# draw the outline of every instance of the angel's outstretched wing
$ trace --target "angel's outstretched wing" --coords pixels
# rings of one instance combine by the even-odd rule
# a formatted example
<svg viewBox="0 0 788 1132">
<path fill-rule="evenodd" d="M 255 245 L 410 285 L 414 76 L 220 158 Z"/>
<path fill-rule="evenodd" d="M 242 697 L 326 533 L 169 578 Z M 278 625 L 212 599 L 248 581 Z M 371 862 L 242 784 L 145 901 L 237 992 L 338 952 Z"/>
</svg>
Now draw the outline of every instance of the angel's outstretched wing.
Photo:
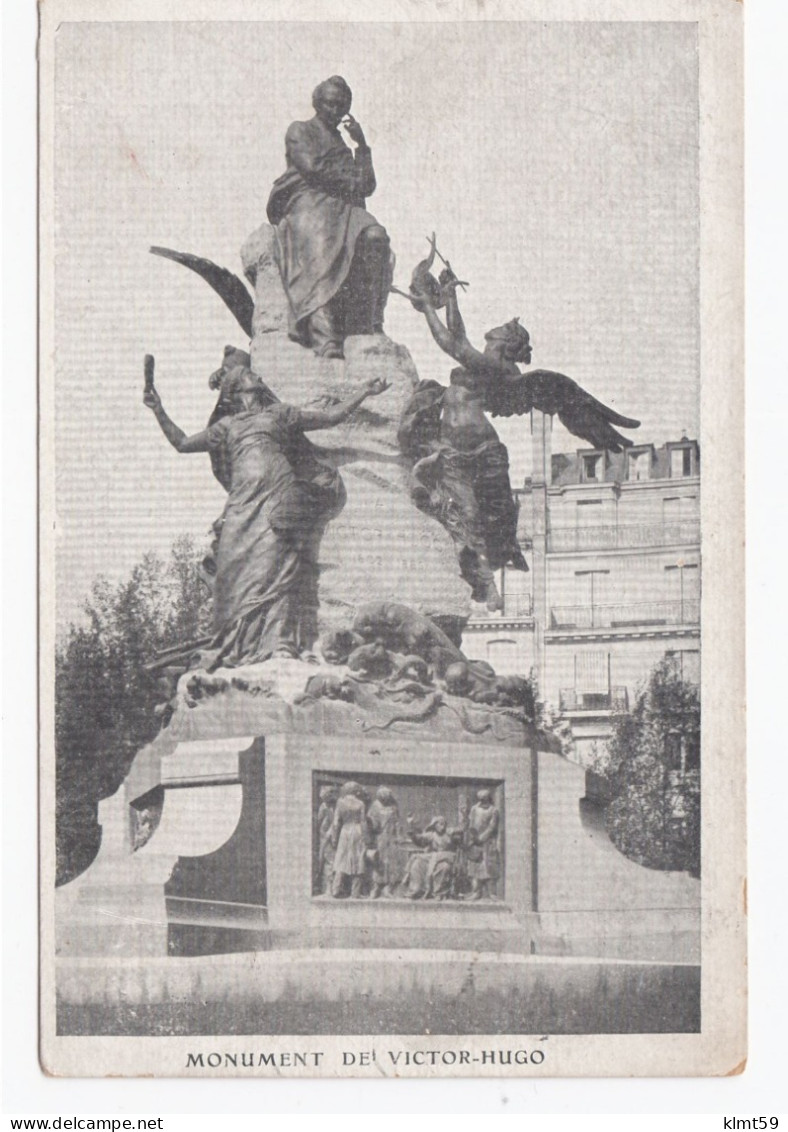
<svg viewBox="0 0 788 1132">
<path fill-rule="evenodd" d="M 222 299 L 248 337 L 253 335 L 253 323 L 254 301 L 247 288 L 240 278 L 227 269 L 218 266 L 211 261 L 189 253 L 184 253 L 161 247 L 154 246 L 149 249 L 151 253 L 170 259 L 192 270 L 202 277 Z"/>
<path fill-rule="evenodd" d="M 617 452 L 632 445 L 633 441 L 622 435 L 613 426 L 630 429 L 639 427 L 640 421 L 619 414 L 582 389 L 574 380 L 560 373 L 544 370 L 532 370 L 522 375 L 520 379 L 509 376 L 490 380 L 485 397 L 485 409 L 495 416 L 509 416 L 528 413 L 534 408 L 550 415 L 556 414 L 568 431 L 595 447 Z"/>
</svg>

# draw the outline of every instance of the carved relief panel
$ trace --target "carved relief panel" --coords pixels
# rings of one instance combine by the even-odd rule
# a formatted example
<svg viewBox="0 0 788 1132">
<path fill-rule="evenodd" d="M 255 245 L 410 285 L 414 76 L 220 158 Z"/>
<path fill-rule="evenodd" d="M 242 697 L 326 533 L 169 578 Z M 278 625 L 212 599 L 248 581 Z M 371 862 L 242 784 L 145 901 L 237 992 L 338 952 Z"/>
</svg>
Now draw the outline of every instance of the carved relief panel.
<svg viewBox="0 0 788 1132">
<path fill-rule="evenodd" d="M 329 900 L 385 899 L 476 902 L 501 900 L 504 895 L 504 789 L 501 780 L 431 777 L 320 771 L 313 774 L 313 896 Z"/>
</svg>

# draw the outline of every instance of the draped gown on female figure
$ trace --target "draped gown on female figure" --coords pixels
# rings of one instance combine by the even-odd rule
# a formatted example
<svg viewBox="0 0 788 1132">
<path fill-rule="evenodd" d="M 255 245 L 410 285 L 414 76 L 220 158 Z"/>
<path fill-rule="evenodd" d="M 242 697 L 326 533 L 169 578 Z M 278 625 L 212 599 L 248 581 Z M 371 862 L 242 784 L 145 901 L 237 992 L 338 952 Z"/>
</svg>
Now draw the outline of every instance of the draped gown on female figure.
<svg viewBox="0 0 788 1132">
<path fill-rule="evenodd" d="M 278 403 L 260 412 L 239 412 L 221 419 L 207 429 L 210 448 L 222 447 L 232 475 L 218 545 L 213 612 L 214 640 L 201 657 L 203 667 L 230 666 L 264 660 L 275 651 L 297 653 L 312 642 L 303 642 L 303 621 L 316 601 L 317 544 L 323 526 L 342 503 L 342 484 L 337 472 L 316 458 L 301 429 L 299 409 Z"/>
<path fill-rule="evenodd" d="M 302 409 L 273 401 L 271 390 L 244 364 L 220 371 L 221 396 L 209 428 L 188 437 L 167 414 L 152 382 L 146 385 L 143 398 L 170 444 L 181 454 L 211 452 L 213 470 L 229 494 L 224 512 L 216 527 L 219 533 L 214 576 L 213 637 L 197 654 L 187 645 L 182 649 L 186 667 L 214 668 L 257 662 L 279 655 L 295 657 L 310 651 L 317 634 L 318 546 L 326 523 L 342 508 L 346 496 L 340 475 L 308 440 L 305 433 L 339 425 L 369 397 L 385 392 L 389 383 L 375 378 L 361 384 L 353 395 L 325 408 L 309 407 Z M 169 663 L 176 662 L 175 649 L 168 652 Z"/>
</svg>

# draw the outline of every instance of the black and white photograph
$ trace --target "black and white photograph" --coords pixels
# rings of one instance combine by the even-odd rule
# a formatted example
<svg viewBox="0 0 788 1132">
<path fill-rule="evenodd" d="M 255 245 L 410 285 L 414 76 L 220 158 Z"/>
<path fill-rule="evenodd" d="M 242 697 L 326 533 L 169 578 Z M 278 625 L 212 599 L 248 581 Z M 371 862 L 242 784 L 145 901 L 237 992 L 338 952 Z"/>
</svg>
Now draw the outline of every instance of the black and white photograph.
<svg viewBox="0 0 788 1132">
<path fill-rule="evenodd" d="M 425 5 L 422 11 L 304 8 L 307 16 L 186 4 L 176 17 L 145 3 L 60 0 L 41 8 L 40 511 L 41 1059 L 55 1076 L 253 1077 L 636 1076 L 734 1074 L 747 1056 L 746 1015 L 741 418 L 741 6 L 722 0 L 545 5 Z"/>
</svg>

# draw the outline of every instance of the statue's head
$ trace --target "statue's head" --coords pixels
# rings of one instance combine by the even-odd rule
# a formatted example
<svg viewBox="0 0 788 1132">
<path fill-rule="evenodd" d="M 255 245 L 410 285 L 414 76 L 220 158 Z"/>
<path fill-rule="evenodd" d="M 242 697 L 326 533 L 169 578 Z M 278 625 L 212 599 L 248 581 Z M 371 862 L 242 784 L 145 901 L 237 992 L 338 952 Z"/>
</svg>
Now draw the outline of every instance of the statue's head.
<svg viewBox="0 0 788 1132">
<path fill-rule="evenodd" d="M 345 79 L 338 75 L 334 75 L 319 84 L 312 93 L 312 104 L 318 117 L 332 127 L 336 127 L 339 123 L 349 112 L 352 102 L 352 92 Z"/>
<path fill-rule="evenodd" d="M 472 682 L 467 664 L 463 662 L 454 662 L 448 666 L 444 674 L 444 680 L 447 691 L 451 694 L 460 696 L 464 695 L 469 691 Z"/>
<path fill-rule="evenodd" d="M 221 398 L 231 413 L 247 411 L 258 411 L 275 403 L 275 399 L 269 388 L 245 365 L 238 365 L 224 372 L 221 381 Z"/>
<path fill-rule="evenodd" d="M 481 789 L 476 792 L 476 800 L 481 806 L 487 807 L 492 804 L 492 797 L 490 789 Z"/>
<path fill-rule="evenodd" d="M 427 826 L 425 832 L 428 832 L 433 830 L 440 835 L 445 834 L 447 827 L 447 823 L 445 818 L 441 816 L 435 816 Z"/>
<path fill-rule="evenodd" d="M 354 796 L 364 800 L 365 798 L 365 792 L 360 784 L 354 781 L 349 781 L 344 783 L 340 789 L 340 797 Z"/>
<path fill-rule="evenodd" d="M 256 400 L 267 405 L 276 403 L 278 399 L 273 392 L 251 369 L 251 359 L 249 353 L 227 344 L 224 349 L 222 364 L 209 378 L 209 388 L 220 390 L 220 401 L 228 414 L 241 410 L 235 402 L 235 397 L 239 390 L 241 381 L 240 375 L 234 371 L 243 370 L 246 377 L 250 376 L 255 385 Z"/>
<path fill-rule="evenodd" d="M 221 389 L 223 379 L 228 372 L 238 366 L 244 366 L 251 369 L 251 358 L 248 353 L 227 344 L 224 349 L 222 363 L 220 367 L 209 376 L 209 388 L 216 390 Z"/>
<path fill-rule="evenodd" d="M 314 678 L 320 682 L 320 691 L 323 697 L 332 700 L 343 700 L 347 701 L 352 699 L 352 690 L 347 681 L 339 677 L 329 674 L 322 674 L 321 676 Z"/>
<path fill-rule="evenodd" d="M 359 639 L 349 630 L 336 630 L 327 632 L 321 639 L 320 648 L 323 658 L 327 663 L 341 665 L 345 664 L 350 654 L 359 645 Z"/>
<path fill-rule="evenodd" d="M 376 792 L 376 799 L 382 804 L 389 807 L 396 804 L 392 790 L 386 786 L 380 786 Z"/>
<path fill-rule="evenodd" d="M 335 787 L 328 785 L 320 786 L 319 794 L 319 798 L 321 802 L 329 803 L 335 801 L 336 797 L 336 791 Z"/>
<path fill-rule="evenodd" d="M 485 334 L 485 339 L 488 344 L 487 350 L 514 362 L 521 362 L 528 364 L 531 359 L 532 349 L 529 335 L 526 329 L 520 325 L 519 318 L 515 318 L 501 326 L 492 329 Z"/>
<path fill-rule="evenodd" d="M 360 639 L 366 642 L 375 642 L 379 640 L 384 640 L 390 631 L 390 627 L 387 621 L 385 606 L 380 603 L 368 603 L 360 607 L 353 622 L 353 633 Z"/>
</svg>

